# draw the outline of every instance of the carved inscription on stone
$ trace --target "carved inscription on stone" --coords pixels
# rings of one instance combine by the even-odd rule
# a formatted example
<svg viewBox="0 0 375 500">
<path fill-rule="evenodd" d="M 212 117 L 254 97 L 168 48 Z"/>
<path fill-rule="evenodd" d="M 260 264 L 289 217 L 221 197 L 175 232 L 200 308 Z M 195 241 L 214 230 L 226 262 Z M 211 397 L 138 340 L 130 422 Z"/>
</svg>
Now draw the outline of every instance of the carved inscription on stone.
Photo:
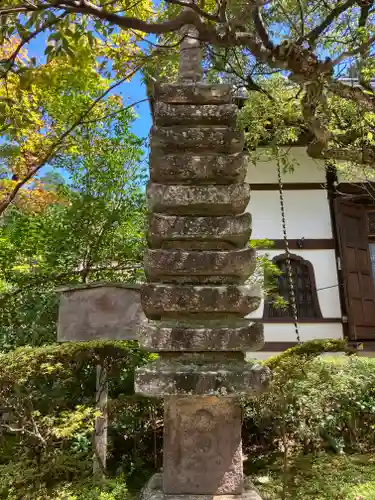
<svg viewBox="0 0 375 500">
<path fill-rule="evenodd" d="M 173 397 L 166 400 L 165 419 L 164 452 L 164 466 L 163 489 L 166 494 L 237 494 L 242 492 L 241 424 L 241 414 L 239 405 L 233 399 L 213 397 Z"/>
<path fill-rule="evenodd" d="M 117 286 L 100 286 L 96 287 L 80 288 L 62 291 L 60 299 L 58 326 L 58 341 L 64 342 L 69 341 L 86 341 L 98 339 L 107 340 L 129 340 L 136 339 L 139 328 L 145 317 L 142 311 L 139 290 Z"/>
</svg>

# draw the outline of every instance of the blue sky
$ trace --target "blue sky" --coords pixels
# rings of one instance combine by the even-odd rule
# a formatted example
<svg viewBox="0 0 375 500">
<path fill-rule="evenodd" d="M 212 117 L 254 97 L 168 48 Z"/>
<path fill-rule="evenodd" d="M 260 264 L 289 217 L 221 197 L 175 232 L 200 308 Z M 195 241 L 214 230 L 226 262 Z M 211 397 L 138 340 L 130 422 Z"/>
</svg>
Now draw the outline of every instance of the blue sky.
<svg viewBox="0 0 375 500">
<path fill-rule="evenodd" d="M 116 88 L 115 93 L 122 95 L 125 106 L 129 105 L 147 98 L 145 85 L 143 84 L 141 74 L 137 73 L 130 81 L 123 84 Z M 152 121 L 149 104 L 147 101 L 136 105 L 134 108 L 138 116 L 132 125 L 132 130 L 134 134 L 141 138 L 147 138 Z M 47 35 L 44 34 L 31 42 L 28 47 L 29 56 L 34 56 L 39 60 L 43 61 Z M 148 148 L 145 146 L 145 161 L 147 161 Z"/>
<path fill-rule="evenodd" d="M 125 103 L 129 103 L 136 102 L 147 98 L 145 85 L 141 82 L 141 75 L 137 73 L 130 82 L 121 85 L 118 89 L 120 89 Z M 148 135 L 151 124 L 151 115 L 148 102 L 144 102 L 134 106 L 138 117 L 135 121 L 132 127 L 133 132 L 139 137 L 145 137 Z"/>
</svg>

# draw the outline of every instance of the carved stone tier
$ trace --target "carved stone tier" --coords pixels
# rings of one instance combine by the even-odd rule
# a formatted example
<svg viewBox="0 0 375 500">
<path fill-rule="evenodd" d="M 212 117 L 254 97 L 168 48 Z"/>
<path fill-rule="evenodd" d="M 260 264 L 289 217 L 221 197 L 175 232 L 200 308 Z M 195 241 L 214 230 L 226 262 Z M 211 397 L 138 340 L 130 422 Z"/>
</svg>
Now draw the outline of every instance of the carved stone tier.
<svg viewBox="0 0 375 500">
<path fill-rule="evenodd" d="M 180 248 L 189 249 L 226 250 L 239 248 L 243 248 L 249 240 L 251 233 L 251 216 L 248 212 L 237 216 L 207 217 L 177 216 L 173 216 L 161 214 L 153 214 L 149 217 L 148 232 L 147 237 L 149 245 L 154 248 Z"/>
<path fill-rule="evenodd" d="M 245 282 L 248 277 L 253 274 L 256 266 L 256 251 L 252 248 L 246 248 L 241 250 L 223 251 L 205 251 L 173 249 L 167 250 L 168 249 L 147 250 L 145 254 L 144 263 L 145 274 L 148 280 L 152 282 L 159 281 L 165 283 L 205 284 L 209 283 L 226 284 L 240 284 Z"/>
<path fill-rule="evenodd" d="M 230 316 L 237 317 L 243 317 L 257 309 L 260 304 L 260 297 L 259 290 L 251 286 L 238 286 L 234 285 L 220 286 L 169 285 L 149 283 L 143 286 L 141 293 L 141 302 L 145 314 L 149 319 L 153 319 L 173 317 L 187 317 L 213 319 L 220 316 L 225 317 Z"/>
<path fill-rule="evenodd" d="M 220 361 L 210 360 L 204 355 L 187 354 L 176 358 L 167 359 L 161 358 L 138 369 L 135 378 L 135 388 L 136 392 L 148 397 L 179 396 L 190 396 L 194 395 L 207 396 L 224 396 L 237 398 L 241 396 L 263 392 L 268 386 L 270 372 L 268 368 L 257 364 L 247 363 L 239 359 L 224 359 Z"/>
<path fill-rule="evenodd" d="M 147 190 L 147 201 L 149 210 L 159 213 L 165 213 L 175 215 L 195 215 L 199 216 L 204 214 L 221 216 L 241 214 L 246 208 L 248 204 L 250 196 L 250 185 L 246 183 L 226 185 L 189 186 L 181 185 L 168 185 L 149 183 Z"/>
<path fill-rule="evenodd" d="M 217 126 L 211 126 L 193 127 L 183 126 L 165 127 L 153 126 L 151 130 L 150 143 L 150 147 L 153 149 L 163 148 L 164 152 L 178 151 L 180 150 L 185 151 L 190 149 L 195 152 L 204 151 L 223 153 L 231 153 L 242 152 L 244 145 L 243 133 L 231 127 Z"/>
<path fill-rule="evenodd" d="M 163 155 L 151 152 L 149 160 L 151 181 L 158 183 L 171 184 L 226 184 L 239 183 L 244 181 L 247 167 L 244 155 L 241 153 L 236 153 L 229 155 L 205 154 L 188 154 L 183 152 L 178 154 L 173 154 Z"/>
<path fill-rule="evenodd" d="M 152 321 L 142 324 L 139 334 L 139 338 L 140 346 L 149 351 L 154 352 L 181 352 L 185 351 L 189 352 L 206 351 L 256 351 L 262 347 L 264 342 L 263 325 L 260 323 L 245 319 L 235 319 L 231 321 L 227 320 L 217 320 L 193 321 L 185 322 L 176 320 L 162 321 Z"/>
<path fill-rule="evenodd" d="M 156 125 L 168 126 L 177 125 L 223 125 L 234 126 L 236 122 L 237 106 L 233 104 L 213 105 L 179 105 L 164 103 L 159 101 L 154 104 L 154 121 Z"/>
<path fill-rule="evenodd" d="M 155 86 L 153 94 L 155 101 L 160 101 L 172 104 L 222 104 L 231 103 L 232 98 L 230 85 L 226 84 L 216 84 L 212 85 L 198 82 L 194 85 L 189 85 L 178 83 L 164 83 Z"/>
</svg>

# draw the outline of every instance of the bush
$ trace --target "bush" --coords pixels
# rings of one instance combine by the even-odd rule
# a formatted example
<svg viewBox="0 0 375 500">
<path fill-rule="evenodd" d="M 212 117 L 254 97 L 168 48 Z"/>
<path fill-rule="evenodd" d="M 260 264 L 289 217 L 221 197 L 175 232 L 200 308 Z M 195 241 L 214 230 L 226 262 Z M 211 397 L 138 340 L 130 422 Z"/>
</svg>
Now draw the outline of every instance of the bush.
<svg viewBox="0 0 375 500">
<path fill-rule="evenodd" d="M 106 367 L 109 383 L 109 428 L 108 477 L 124 476 L 129 490 L 143 485 L 149 476 L 161 466 L 163 426 L 162 403 L 133 395 L 134 369 L 151 359 L 153 355 L 141 352 L 135 342 L 88 342 L 33 348 L 22 348 L 0 355 L 0 439 L 0 498 L 14 500 L 18 498 L 48 500 L 52 498 L 78 500 L 84 499 L 117 500 L 116 495 L 124 495 L 124 481 L 107 482 L 100 486 L 92 486 L 92 434 L 94 420 L 97 414 L 95 406 L 95 372 L 98 363 Z M 262 461 L 254 462 L 253 457 L 294 459 L 298 455 L 326 450 L 336 452 L 371 452 L 375 445 L 375 360 L 368 358 L 348 357 L 324 358 L 318 356 L 321 352 L 344 349 L 343 343 L 336 341 L 306 343 L 267 361 L 274 373 L 268 393 L 244 402 L 243 438 L 245 451 L 252 466 L 263 467 Z"/>
<path fill-rule="evenodd" d="M 40 473 L 41 469 L 36 463 L 26 459 L 12 462 L 5 466 L 0 466 L 0 498 L 8 500 L 121 500 L 126 500 L 128 493 L 126 482 L 123 476 L 104 480 L 99 484 L 94 483 L 91 477 L 89 477 L 89 461 L 84 461 L 84 466 L 82 466 L 81 457 L 77 456 L 71 457 L 70 463 L 65 455 L 65 462 L 60 464 L 67 466 L 72 471 L 75 465 L 75 475 L 69 480 L 63 477 L 56 476 L 54 484 L 48 484 L 44 481 L 40 481 L 41 477 Z M 47 462 L 42 465 L 47 467 Z M 79 476 L 83 471 L 83 476 Z"/>
<path fill-rule="evenodd" d="M 122 476 L 117 478 L 103 481 L 100 485 L 96 485 L 91 481 L 79 481 L 74 484 L 64 484 L 53 490 L 44 500 L 126 500 L 127 498 L 131 498 L 127 489 L 125 480 Z"/>
<path fill-rule="evenodd" d="M 247 401 L 245 405 L 244 440 L 248 450 L 260 448 L 285 451 L 285 446 L 305 452 L 328 450 L 336 452 L 373 451 L 375 444 L 375 437 L 373 430 L 375 423 L 375 359 L 355 356 L 317 357 L 305 353 L 301 356 L 292 351 L 268 362 L 273 365 L 273 378 L 269 391 L 258 398 Z"/>
<path fill-rule="evenodd" d="M 140 351 L 135 342 L 87 342 L 55 345 L 38 348 L 22 348 L 0 355 L 0 407 L 1 411 L 0 462 L 2 482 L 0 489 L 0 498 L 7 498 L 5 491 L 22 491 L 25 499 L 28 491 L 34 491 L 29 498 L 36 498 L 35 491 L 50 489 L 60 482 L 80 480 L 91 475 L 92 463 L 92 435 L 95 418 L 98 414 L 95 405 L 96 367 L 98 363 L 106 368 L 109 386 L 110 444 L 108 465 L 110 474 L 127 473 L 131 482 L 143 481 L 154 467 L 157 460 L 150 452 L 157 445 L 156 453 L 159 453 L 162 426 L 157 403 L 134 395 L 133 384 L 135 368 L 151 359 L 152 355 Z M 22 458 L 22 462 L 13 463 L 14 457 Z"/>
<path fill-rule="evenodd" d="M 283 497 L 289 500 L 375 500 L 375 460 L 373 455 L 339 455 L 335 456 L 324 454 L 302 456 L 291 459 L 289 469 L 285 478 L 280 473 L 280 463 L 276 463 L 263 469 L 260 475 L 253 475 L 252 480 L 260 492 L 263 500 L 278 500 Z M 283 485 L 283 479 L 287 480 Z"/>
</svg>

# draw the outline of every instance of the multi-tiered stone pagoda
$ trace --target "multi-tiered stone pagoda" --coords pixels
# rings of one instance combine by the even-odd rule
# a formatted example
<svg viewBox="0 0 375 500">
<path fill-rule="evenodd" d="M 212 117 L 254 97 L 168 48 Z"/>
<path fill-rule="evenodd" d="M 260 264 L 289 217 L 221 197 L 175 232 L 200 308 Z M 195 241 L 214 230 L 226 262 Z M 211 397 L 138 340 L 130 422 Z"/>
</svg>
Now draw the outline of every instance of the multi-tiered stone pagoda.
<svg viewBox="0 0 375 500">
<path fill-rule="evenodd" d="M 233 497 L 260 498 L 244 485 L 241 442 L 241 410 L 238 397 L 263 391 L 270 374 L 266 368 L 246 363 L 243 353 L 261 348 L 263 341 L 262 325 L 244 318 L 259 306 L 260 297 L 246 281 L 255 269 L 256 259 L 254 250 L 248 246 L 251 230 L 251 215 L 245 212 L 250 196 L 249 185 L 245 183 L 246 161 L 243 152 L 243 135 L 236 127 L 236 106 L 232 103 L 230 85 L 211 85 L 201 82 L 201 50 L 194 27 L 186 27 L 181 48 L 179 82 L 156 85 L 153 91 L 153 126 L 151 131 L 150 182 L 147 191 L 149 211 L 148 248 L 145 258 L 145 270 L 148 281 L 141 293 L 142 309 L 149 320 L 142 329 L 140 339 L 141 347 L 159 354 L 159 359 L 139 369 L 136 375 L 136 392 L 149 396 L 163 397 L 165 401 L 165 420 L 163 472 L 153 478 L 143 492 L 143 499 L 163 497 L 233 495 Z"/>
</svg>

